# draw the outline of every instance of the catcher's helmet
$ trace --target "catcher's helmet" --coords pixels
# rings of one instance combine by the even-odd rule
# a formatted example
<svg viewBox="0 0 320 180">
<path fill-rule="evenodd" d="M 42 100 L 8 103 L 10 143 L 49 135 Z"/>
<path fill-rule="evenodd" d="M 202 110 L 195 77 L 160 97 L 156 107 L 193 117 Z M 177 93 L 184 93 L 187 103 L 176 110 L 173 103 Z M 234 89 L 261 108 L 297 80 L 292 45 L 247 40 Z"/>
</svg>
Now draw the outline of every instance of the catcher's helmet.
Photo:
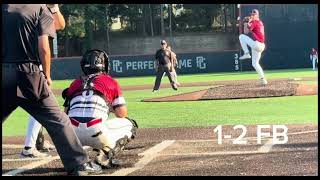
<svg viewBox="0 0 320 180">
<path fill-rule="evenodd" d="M 109 69 L 109 59 L 107 53 L 104 51 L 96 49 L 91 49 L 93 50 L 88 50 L 83 56 L 80 62 L 81 68 L 85 75 L 94 74 L 100 72 L 104 72 L 108 73 Z"/>
</svg>

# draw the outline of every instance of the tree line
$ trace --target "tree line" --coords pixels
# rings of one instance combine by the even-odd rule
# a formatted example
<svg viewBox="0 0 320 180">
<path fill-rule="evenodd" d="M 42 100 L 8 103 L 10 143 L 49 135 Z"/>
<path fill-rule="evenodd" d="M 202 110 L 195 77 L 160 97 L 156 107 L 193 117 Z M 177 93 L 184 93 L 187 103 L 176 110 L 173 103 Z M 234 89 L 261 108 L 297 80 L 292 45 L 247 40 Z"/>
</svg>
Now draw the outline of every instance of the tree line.
<svg viewBox="0 0 320 180">
<path fill-rule="evenodd" d="M 106 43 L 106 49 L 108 49 L 110 37 L 111 32 L 111 25 L 119 18 L 122 27 L 118 31 L 121 35 L 130 36 L 140 36 L 144 37 L 153 36 L 174 36 L 175 34 L 193 32 L 236 32 L 236 4 L 62 4 L 60 9 L 64 16 L 66 21 L 66 28 L 62 31 L 58 32 L 58 40 L 64 47 L 68 47 L 71 39 L 82 39 L 84 44 L 83 49 L 87 49 L 92 47 L 93 42 L 96 37 L 102 38 Z M 66 48 L 65 53 L 68 57 L 68 48 Z"/>
</svg>

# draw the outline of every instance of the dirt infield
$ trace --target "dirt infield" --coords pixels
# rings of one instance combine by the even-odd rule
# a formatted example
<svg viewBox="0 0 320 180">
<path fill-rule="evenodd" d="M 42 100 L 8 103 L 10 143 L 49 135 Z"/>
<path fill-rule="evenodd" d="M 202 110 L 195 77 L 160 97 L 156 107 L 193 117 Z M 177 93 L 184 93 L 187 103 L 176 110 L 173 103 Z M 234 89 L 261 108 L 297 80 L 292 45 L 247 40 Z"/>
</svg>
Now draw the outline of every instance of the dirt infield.
<svg viewBox="0 0 320 180">
<path fill-rule="evenodd" d="M 290 96 L 303 95 L 314 95 L 318 94 L 318 89 L 317 85 L 312 85 L 298 84 L 293 80 L 286 79 L 286 80 L 271 80 L 267 86 L 256 85 L 255 81 L 243 81 L 231 83 L 227 82 L 226 84 L 220 85 L 207 89 L 199 91 L 170 96 L 157 98 L 147 99 L 141 101 L 145 102 L 160 102 L 181 101 L 204 100 L 211 100 L 234 99 L 249 98 L 272 97 Z"/>
<path fill-rule="evenodd" d="M 234 144 L 234 138 L 238 137 L 241 132 L 233 130 L 233 126 L 223 126 L 224 131 L 224 135 L 231 135 L 233 139 L 224 139 L 222 144 L 217 144 L 217 135 L 214 131 L 215 126 L 209 127 L 179 128 L 161 128 L 139 129 L 137 138 L 126 147 L 124 152 L 118 158 L 124 162 L 123 166 L 104 170 L 103 175 L 136 175 L 140 176 L 151 175 L 193 175 L 197 176 L 208 175 L 312 175 L 318 175 L 318 125 L 288 125 L 288 142 L 285 144 L 274 145 L 270 144 L 272 137 L 263 138 L 261 144 L 257 144 L 257 126 L 246 126 L 247 132 L 243 139 L 248 142 L 242 145 Z M 61 162 L 55 151 L 50 153 L 54 157 L 51 159 L 25 160 L 18 158 L 22 148 L 23 138 L 12 137 L 10 138 L 3 138 L 2 155 L 2 175 L 13 175 L 36 176 L 40 175 L 49 176 L 62 176 L 66 175 Z M 265 129 L 265 132 L 271 132 L 273 128 Z M 92 158 L 92 152 L 89 148 L 88 153 Z"/>
</svg>

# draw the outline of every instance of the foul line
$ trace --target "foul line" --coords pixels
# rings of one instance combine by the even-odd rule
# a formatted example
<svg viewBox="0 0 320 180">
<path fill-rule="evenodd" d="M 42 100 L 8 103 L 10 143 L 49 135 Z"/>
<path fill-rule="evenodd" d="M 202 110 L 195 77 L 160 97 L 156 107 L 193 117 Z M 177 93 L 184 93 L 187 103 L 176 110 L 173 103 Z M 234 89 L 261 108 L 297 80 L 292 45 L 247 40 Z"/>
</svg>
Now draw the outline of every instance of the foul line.
<svg viewBox="0 0 320 180">
<path fill-rule="evenodd" d="M 294 135 L 305 134 L 312 133 L 316 133 L 319 131 L 317 130 L 311 130 L 309 131 L 304 131 L 298 132 L 288 133 L 288 135 Z"/>
<path fill-rule="evenodd" d="M 55 157 L 41 158 L 41 161 L 34 162 L 21 167 L 19 167 L 16 169 L 8 172 L 4 174 L 1 175 L 4 176 L 14 176 L 18 174 L 35 168 L 48 163 L 54 160 L 60 159 L 60 157 L 58 156 L 53 156 Z M 91 147 L 87 146 L 83 146 L 83 149 L 87 150 Z M 7 163 L 8 162 L 13 159 L 7 159 Z M 35 158 L 30 158 L 30 160 L 35 160 Z M 17 162 L 20 159 L 16 159 Z M 27 161 L 27 159 L 24 160 Z"/>
<path fill-rule="evenodd" d="M 224 151 L 210 152 L 192 153 L 176 153 L 160 154 L 163 156 L 216 156 L 227 155 L 225 156 L 232 155 L 246 155 L 263 154 L 267 154 L 271 152 L 269 151 L 269 152 L 258 150 L 256 151 L 229 151 L 229 152 Z M 296 152 L 296 150 L 280 150 L 276 151 L 273 151 L 272 153 L 290 152 Z M 316 146 L 315 148 L 307 148 L 299 149 L 299 151 L 308 151 L 317 150 Z"/>
<path fill-rule="evenodd" d="M 273 139 L 269 139 L 265 144 L 258 149 L 258 153 L 259 152 L 267 153 L 271 151 L 273 144 Z"/>
<path fill-rule="evenodd" d="M 48 163 L 52 161 L 60 158 L 59 156 L 55 156 L 55 157 L 44 159 L 40 161 L 34 162 L 24 166 L 18 168 L 14 170 L 8 172 L 4 174 L 1 175 L 5 176 L 13 176 L 17 175 L 17 174 L 22 172 L 27 171 L 34 168 Z"/>
<path fill-rule="evenodd" d="M 2 148 L 18 149 L 20 149 L 24 148 L 24 145 L 10 144 L 2 144 Z"/>
<path fill-rule="evenodd" d="M 159 156 L 159 152 L 160 152 L 171 145 L 176 141 L 174 140 L 166 140 L 150 148 L 144 152 L 139 154 L 139 156 L 144 156 L 131 168 L 125 168 L 115 172 L 111 174 L 102 174 L 99 176 L 125 176 L 137 170 L 141 169 L 158 156 Z"/>
<path fill-rule="evenodd" d="M 51 158 L 53 157 L 49 157 L 45 158 L 27 158 L 13 159 L 2 159 L 2 162 L 12 162 L 27 161 L 31 161 L 42 160 L 50 158 Z"/>
</svg>

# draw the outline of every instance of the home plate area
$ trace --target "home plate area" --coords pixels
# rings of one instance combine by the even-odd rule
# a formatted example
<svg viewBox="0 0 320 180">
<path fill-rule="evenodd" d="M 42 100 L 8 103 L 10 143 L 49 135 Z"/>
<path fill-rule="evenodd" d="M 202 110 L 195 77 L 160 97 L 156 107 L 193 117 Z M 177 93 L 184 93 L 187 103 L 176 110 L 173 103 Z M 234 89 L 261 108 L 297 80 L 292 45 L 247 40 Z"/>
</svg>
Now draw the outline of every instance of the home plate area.
<svg viewBox="0 0 320 180">
<path fill-rule="evenodd" d="M 166 175 L 199 176 L 210 175 L 210 176 L 229 175 L 318 175 L 318 125 L 287 125 L 288 129 L 288 142 L 284 144 L 272 144 L 272 137 L 264 137 L 259 145 L 256 133 L 257 126 L 247 126 L 246 136 L 240 139 L 247 142 L 244 144 L 234 144 L 234 140 L 241 134 L 241 131 L 234 131 L 232 126 L 223 126 L 224 129 L 223 134 L 228 134 L 233 138 L 223 139 L 221 144 L 219 144 L 217 134 L 213 132 L 217 126 L 201 128 L 202 127 L 188 128 L 157 128 L 139 129 L 137 139 L 130 143 L 118 157 L 124 164 L 120 167 L 104 170 L 102 176 L 143 176 Z M 3 144 L 2 151 L 3 151 L 2 172 L 3 175 L 25 175 L 30 176 L 41 175 L 50 176 L 55 175 L 62 176 L 66 175 L 63 168 L 60 160 L 56 153 L 52 153 L 53 157 L 48 159 L 28 160 L 19 159 L 19 154 L 21 150 L 17 147 Z M 93 154 L 91 149 L 86 148 L 91 158 Z"/>
</svg>

